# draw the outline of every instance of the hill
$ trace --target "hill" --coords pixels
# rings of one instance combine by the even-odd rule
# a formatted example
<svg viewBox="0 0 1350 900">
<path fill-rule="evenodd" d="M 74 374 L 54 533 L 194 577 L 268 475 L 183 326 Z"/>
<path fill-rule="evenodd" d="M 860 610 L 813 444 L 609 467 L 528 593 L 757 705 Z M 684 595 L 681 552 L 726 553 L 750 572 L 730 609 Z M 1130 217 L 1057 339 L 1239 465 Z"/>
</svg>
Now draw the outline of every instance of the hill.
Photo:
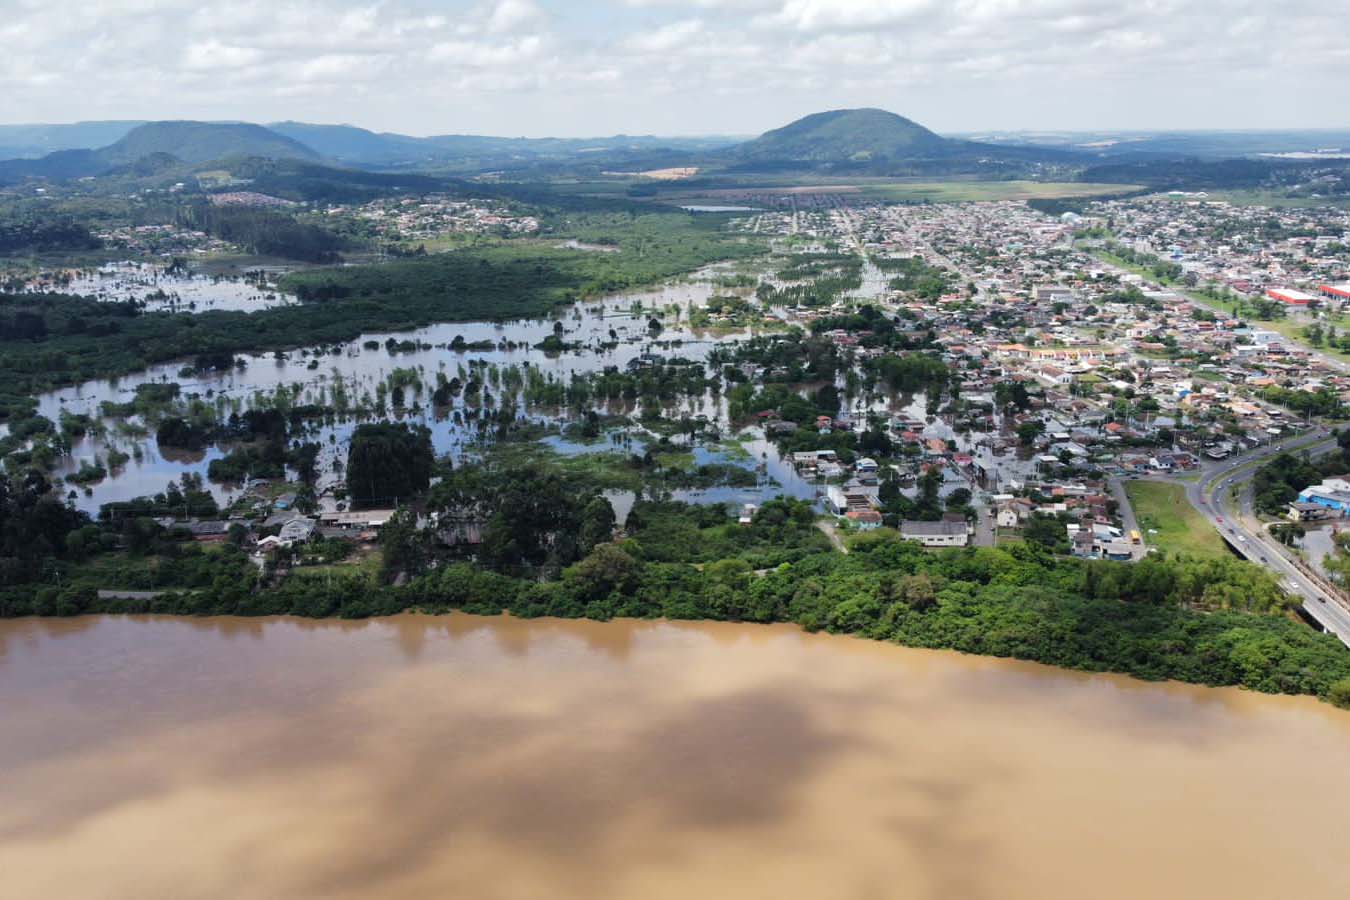
<svg viewBox="0 0 1350 900">
<path fill-rule="evenodd" d="M 910 120 L 885 110 L 866 108 L 835 110 L 809 115 L 739 146 L 731 152 L 745 161 L 823 163 L 946 157 L 960 150 L 963 143 L 946 139 Z"/>
<path fill-rule="evenodd" d="M 218 123 L 187 121 L 165 121 L 148 123 L 135 128 L 121 139 L 98 152 L 109 165 L 123 165 L 154 154 L 167 154 L 185 162 L 194 164 L 236 156 L 277 158 L 317 159 L 320 155 L 302 143 L 258 125 L 243 123 Z"/>
<path fill-rule="evenodd" d="M 1350 128 L 1268 131 L 1169 131 L 1147 132 L 1116 131 L 1072 132 L 987 132 L 967 136 L 972 140 L 1008 146 L 1025 146 L 1065 149 L 1108 159 L 1189 159 L 1212 160 L 1288 155 L 1292 158 L 1331 159 L 1332 153 L 1343 153 L 1350 145 Z"/>
<path fill-rule="evenodd" d="M 619 135 L 593 138 L 533 138 L 454 134 L 415 137 L 396 133 L 375 132 L 349 125 L 320 125 L 289 121 L 267 125 L 270 130 L 306 145 L 325 157 L 348 164 L 368 167 L 446 169 L 469 171 L 486 168 L 511 169 L 544 161 L 614 161 L 637 155 L 668 153 L 694 153 L 735 145 L 736 139 L 720 137 L 672 137 Z"/>
<path fill-rule="evenodd" d="M 82 149 L 59 150 L 37 159 L 22 158 L 9 160 L 0 160 L 0 185 L 19 181 L 30 177 L 63 180 L 101 174 L 108 171 L 110 167 L 99 155 L 98 151 Z"/>
<path fill-rule="evenodd" d="M 0 184 L 16 182 L 29 177 L 63 180 L 93 176 L 116 175 L 142 176 L 167 172 L 176 166 L 184 168 L 225 159 L 292 159 L 313 162 L 321 156 L 308 146 L 258 125 L 242 123 L 213 123 L 189 121 L 149 122 L 135 127 L 113 143 L 98 149 L 74 149 L 60 150 L 35 159 L 0 160 Z"/>
<path fill-rule="evenodd" d="M 342 162 L 364 164 L 386 164 L 410 161 L 424 155 L 424 140 L 396 134 L 378 133 L 351 125 L 325 125 L 289 121 L 267 125 L 268 130 L 313 149 L 325 157 Z"/>
<path fill-rule="evenodd" d="M 710 151 L 720 151 L 742 142 L 744 138 L 715 136 L 677 137 L 619 135 L 591 138 L 535 138 L 450 134 L 421 137 L 374 131 L 350 125 L 329 125 L 287 121 L 266 125 L 188 121 L 98 122 L 66 126 L 0 126 L 0 182 L 27 177 L 65 178 L 102 175 L 127 166 L 146 156 L 172 157 L 189 166 L 231 158 L 324 160 L 367 169 L 468 174 L 486 170 L 519 172 L 527 169 L 543 176 L 556 169 L 579 167 L 593 175 L 609 169 L 644 169 L 687 164 L 689 158 Z M 83 153 L 61 159 L 48 159 L 52 151 L 79 150 Z"/>
</svg>

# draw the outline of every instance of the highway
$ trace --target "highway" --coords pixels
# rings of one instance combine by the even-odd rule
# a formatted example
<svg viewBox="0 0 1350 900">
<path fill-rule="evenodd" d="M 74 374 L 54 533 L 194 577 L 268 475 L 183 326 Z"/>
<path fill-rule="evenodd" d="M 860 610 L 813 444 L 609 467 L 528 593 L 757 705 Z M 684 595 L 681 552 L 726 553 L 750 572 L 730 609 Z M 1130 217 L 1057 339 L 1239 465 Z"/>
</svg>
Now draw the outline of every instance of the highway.
<svg viewBox="0 0 1350 900">
<path fill-rule="evenodd" d="M 1283 452 L 1307 452 L 1314 456 L 1336 447 L 1336 438 L 1320 427 L 1304 435 L 1207 468 L 1198 481 L 1184 482 L 1187 496 L 1194 507 L 1209 520 L 1230 545 L 1245 558 L 1276 573 L 1289 591 L 1302 598 L 1304 612 L 1350 647 L 1350 608 L 1331 585 L 1305 567 L 1300 568 L 1287 549 L 1271 538 L 1268 533 L 1256 520 L 1250 504 L 1249 488 L 1244 496 L 1246 509 L 1235 509 L 1230 497 L 1232 486 L 1244 487 L 1250 482 L 1260 462 Z"/>
</svg>

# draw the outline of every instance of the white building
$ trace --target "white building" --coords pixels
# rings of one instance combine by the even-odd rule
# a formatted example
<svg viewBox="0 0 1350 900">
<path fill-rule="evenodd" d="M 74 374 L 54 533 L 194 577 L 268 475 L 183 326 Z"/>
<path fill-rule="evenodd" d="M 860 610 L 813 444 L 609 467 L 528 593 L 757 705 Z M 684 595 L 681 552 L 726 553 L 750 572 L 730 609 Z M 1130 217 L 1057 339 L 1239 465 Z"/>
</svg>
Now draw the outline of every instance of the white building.
<svg viewBox="0 0 1350 900">
<path fill-rule="evenodd" d="M 900 533 L 903 539 L 917 541 L 926 547 L 965 547 L 969 539 L 969 528 L 964 522 L 938 521 L 914 521 L 908 520 L 901 523 Z"/>
</svg>

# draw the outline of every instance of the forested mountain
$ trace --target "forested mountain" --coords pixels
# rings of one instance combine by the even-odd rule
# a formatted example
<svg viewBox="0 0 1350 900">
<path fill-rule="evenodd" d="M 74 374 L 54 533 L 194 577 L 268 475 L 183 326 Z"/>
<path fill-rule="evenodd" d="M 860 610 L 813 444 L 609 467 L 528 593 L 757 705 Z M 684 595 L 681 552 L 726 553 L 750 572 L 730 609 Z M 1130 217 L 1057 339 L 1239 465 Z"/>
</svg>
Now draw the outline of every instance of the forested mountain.
<svg viewBox="0 0 1350 900">
<path fill-rule="evenodd" d="M 0 184 L 30 177 L 61 180 L 109 174 L 152 174 L 166 171 L 175 164 L 194 165 L 229 158 L 249 157 L 275 159 L 318 160 L 319 154 L 303 144 L 258 125 L 243 123 L 215 123 L 184 121 L 167 121 L 140 124 L 111 144 L 95 150 L 79 149 L 58 151 L 37 159 L 0 160 Z"/>
<path fill-rule="evenodd" d="M 319 154 L 303 144 L 258 125 L 243 123 L 217 123 L 186 121 L 165 121 L 148 123 L 135 128 L 120 140 L 99 151 L 101 157 L 112 165 L 129 163 L 151 154 L 164 153 L 188 163 L 200 163 L 235 156 L 246 156 L 276 158 L 318 159 Z"/>
<path fill-rule="evenodd" d="M 288 121 L 269 125 L 268 130 L 303 144 L 325 157 L 338 161 L 365 164 L 390 164 L 426 156 L 421 148 L 421 139 L 386 133 L 378 133 L 351 125 L 325 125 Z"/>
<path fill-rule="evenodd" d="M 1025 176 L 1048 166 L 1072 167 L 1081 165 L 1087 157 L 1067 150 L 1027 146 L 1002 146 L 945 138 L 902 116 L 881 109 L 867 108 L 835 110 L 809 115 L 716 156 L 739 172 L 798 170 L 819 170 L 840 173 L 906 176 L 940 176 L 950 174 L 974 174 L 988 177 Z"/>
<path fill-rule="evenodd" d="M 878 108 L 836 110 L 809 115 L 737 147 L 732 153 L 745 160 L 823 162 L 946 156 L 960 149 L 960 143 L 948 140 L 904 117 Z"/>
<path fill-rule="evenodd" d="M 668 137 L 620 135 L 597 138 L 534 138 L 457 135 L 422 137 L 376 132 L 353 126 L 285 122 L 269 125 L 183 121 L 163 121 L 96 129 L 80 132 L 91 140 L 104 134 L 118 135 L 111 145 L 95 144 L 37 158 L 6 159 L 3 150 L 4 131 L 0 131 L 0 183 L 31 177 L 66 179 L 107 174 L 149 156 L 175 159 L 188 166 L 226 159 L 247 157 L 278 160 L 330 161 L 370 169 L 472 172 L 487 169 L 511 169 L 538 164 L 568 164 L 582 162 L 589 166 L 631 168 L 683 165 L 699 154 L 732 146 L 738 139 L 722 137 Z"/>
<path fill-rule="evenodd" d="M 378 167 L 440 166 L 477 160 L 486 165 L 500 166 L 526 161 L 571 158 L 598 154 L 606 157 L 637 152 L 666 150 L 691 153 L 727 147 L 735 143 L 735 139 L 719 137 L 670 137 L 621 135 L 592 138 L 526 138 L 457 134 L 416 137 L 393 133 L 379 133 L 348 125 L 318 125 L 295 122 L 269 124 L 269 129 L 306 145 L 325 157 L 350 164 Z"/>
<path fill-rule="evenodd" d="M 0 184 L 19 181 L 29 177 L 62 180 L 101 174 L 112 168 L 96 150 L 73 149 L 57 151 L 37 159 L 26 159 L 0 160 Z"/>
</svg>

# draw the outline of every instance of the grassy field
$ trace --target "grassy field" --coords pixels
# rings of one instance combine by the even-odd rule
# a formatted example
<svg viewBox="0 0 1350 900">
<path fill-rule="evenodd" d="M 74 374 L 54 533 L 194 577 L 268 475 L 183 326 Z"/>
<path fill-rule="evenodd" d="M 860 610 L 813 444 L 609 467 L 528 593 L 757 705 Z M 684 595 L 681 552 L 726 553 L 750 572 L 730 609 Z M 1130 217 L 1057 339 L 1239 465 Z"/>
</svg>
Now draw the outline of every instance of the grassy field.
<svg viewBox="0 0 1350 900">
<path fill-rule="evenodd" d="M 737 176 L 707 173 L 713 183 L 686 188 L 678 181 L 652 183 L 629 178 L 599 179 L 587 181 L 562 179 L 549 183 L 549 188 L 559 193 L 614 197 L 624 196 L 633 184 L 644 183 L 657 191 L 648 199 L 665 203 L 733 203 L 753 195 L 778 193 L 832 193 L 852 195 L 868 200 L 890 202 L 953 202 L 1079 198 L 1118 194 L 1138 190 L 1136 185 L 1097 183 L 980 180 L 973 178 L 956 178 L 934 181 L 910 181 L 881 177 L 844 177 L 813 174 L 796 174 Z"/>
<path fill-rule="evenodd" d="M 1304 334 L 1304 324 L 1287 318 L 1270 320 L 1253 320 L 1262 328 L 1276 332 L 1294 342 L 1304 346 L 1313 347 Z M 1335 347 L 1325 345 L 1313 348 L 1329 356 L 1345 361 L 1350 361 L 1350 354 Z M 1338 331 L 1344 330 L 1343 324 L 1339 321 L 1331 321 Z"/>
<path fill-rule="evenodd" d="M 1196 556 L 1225 556 L 1229 554 L 1225 543 L 1218 533 L 1194 508 L 1187 499 L 1183 485 L 1158 482 L 1131 481 L 1125 486 L 1146 543 L 1169 553 Z"/>
<path fill-rule="evenodd" d="M 379 572 L 383 558 L 381 549 L 377 547 L 361 548 L 352 556 L 347 559 L 332 563 L 301 566 L 292 570 L 293 574 L 303 578 L 319 578 L 351 576 L 360 576 L 373 579 Z"/>
<path fill-rule="evenodd" d="M 1079 198 L 1121 193 L 1136 190 L 1137 186 L 1118 184 L 1017 181 L 954 181 L 870 184 L 861 186 L 861 194 L 869 199 L 896 202 L 950 202 Z"/>
</svg>

